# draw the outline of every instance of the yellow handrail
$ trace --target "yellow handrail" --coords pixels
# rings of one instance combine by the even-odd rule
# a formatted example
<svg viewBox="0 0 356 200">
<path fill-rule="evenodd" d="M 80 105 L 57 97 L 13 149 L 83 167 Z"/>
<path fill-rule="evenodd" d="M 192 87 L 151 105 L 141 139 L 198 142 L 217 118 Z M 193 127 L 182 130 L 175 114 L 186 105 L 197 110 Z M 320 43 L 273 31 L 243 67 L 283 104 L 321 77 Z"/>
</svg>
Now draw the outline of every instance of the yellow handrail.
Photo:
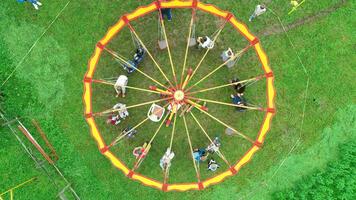
<svg viewBox="0 0 356 200">
<path fill-rule="evenodd" d="M 10 199 L 13 200 L 13 191 L 18 188 L 23 186 L 24 185 L 29 183 L 35 180 L 37 178 L 35 177 L 32 178 L 16 186 L 11 188 L 4 192 L 0 194 L 0 199 L 3 200 L 1 196 L 3 196 L 5 194 L 10 193 Z"/>
</svg>

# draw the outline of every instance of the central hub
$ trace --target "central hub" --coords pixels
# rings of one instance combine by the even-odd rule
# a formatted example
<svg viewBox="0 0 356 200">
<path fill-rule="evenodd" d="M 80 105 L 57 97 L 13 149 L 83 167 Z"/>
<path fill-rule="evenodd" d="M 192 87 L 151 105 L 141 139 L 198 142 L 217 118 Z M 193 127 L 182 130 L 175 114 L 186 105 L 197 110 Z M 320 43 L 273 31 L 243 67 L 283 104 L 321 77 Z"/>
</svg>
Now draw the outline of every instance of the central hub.
<svg viewBox="0 0 356 200">
<path fill-rule="evenodd" d="M 182 90 L 178 90 L 176 91 L 175 91 L 173 96 L 175 101 L 182 101 L 185 97 L 185 95 L 183 91 Z"/>
</svg>

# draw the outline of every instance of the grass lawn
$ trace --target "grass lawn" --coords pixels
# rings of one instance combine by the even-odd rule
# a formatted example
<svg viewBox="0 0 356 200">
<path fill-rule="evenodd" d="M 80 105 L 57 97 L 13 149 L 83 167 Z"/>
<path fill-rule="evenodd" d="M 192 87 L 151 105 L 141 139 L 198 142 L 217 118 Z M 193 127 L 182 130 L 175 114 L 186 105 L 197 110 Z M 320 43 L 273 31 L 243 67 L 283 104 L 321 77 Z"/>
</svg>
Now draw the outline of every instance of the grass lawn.
<svg viewBox="0 0 356 200">
<path fill-rule="evenodd" d="M 56 0 L 50 2 L 44 1 L 41 9 L 37 12 L 27 3 L 23 5 L 13 1 L 5 1 L 0 8 L 0 77 L 1 84 L 14 68 L 18 67 L 13 77 L 0 90 L 5 98 L 0 104 L 9 119 L 19 115 L 30 128 L 31 119 L 37 119 L 61 157 L 57 164 L 82 199 L 210 199 L 214 197 L 224 199 L 270 199 L 274 192 L 288 189 L 302 177 L 325 167 L 326 163 L 337 160 L 338 146 L 355 138 L 355 64 L 356 58 L 354 54 L 356 34 L 353 28 L 355 3 L 350 2 L 326 16 L 288 31 L 289 36 L 295 45 L 298 53 L 307 70 L 306 74 L 284 33 L 258 37 L 269 58 L 275 77 L 277 113 L 263 147 L 239 173 L 218 185 L 199 191 L 164 193 L 130 180 L 114 167 L 98 150 L 83 116 L 82 94 L 83 90 L 82 80 L 96 43 L 123 14 L 151 2 L 147 0 L 135 1 L 88 1 L 84 3 L 73 1 L 62 11 L 67 2 Z M 0 193 L 10 187 L 35 176 L 40 177 L 37 181 L 17 191 L 14 197 L 20 199 L 55 199 L 58 191 L 34 165 L 7 129 L 0 126 L 2 137 L 0 141 Z M 173 146 L 176 156 L 171 167 L 169 182 L 196 182 L 195 174 L 182 118 L 178 118 L 176 135 Z M 181 73 L 184 58 L 185 42 L 190 19 L 190 10 L 173 10 L 173 22 L 165 23 L 177 74 Z M 243 0 L 226 0 L 222 2 L 206 1 L 231 12 L 248 26 L 252 33 L 262 33 L 266 28 L 279 24 L 276 16 L 269 12 L 256 19 L 253 23 L 248 23 L 249 16 L 258 2 Z M 238 114 L 232 107 L 208 104 L 209 112 L 240 130 L 250 137 L 255 138 L 263 119 L 263 112 L 253 111 Z M 235 163 L 251 145 L 239 136 L 228 137 L 224 133 L 224 127 L 214 122 L 203 114 L 195 110 L 194 112 L 211 137 L 220 136 L 222 144 L 221 150 L 231 163 Z M 235 76 L 246 79 L 263 73 L 255 53 L 250 49 L 232 70 L 223 68 L 198 87 L 205 88 L 226 83 Z M 216 46 L 205 60 L 192 82 L 197 81 L 221 63 L 219 56 L 228 46 L 236 50 L 244 48 L 248 44 L 228 23 L 217 40 Z M 156 12 L 131 23 L 168 76 L 172 76 L 167 51 L 157 50 L 157 16 Z M 113 88 L 105 85 L 95 84 L 93 88 L 93 109 L 97 112 L 110 108 L 119 101 L 128 105 L 157 99 L 157 95 L 129 90 L 126 99 L 115 98 Z M 306 1 L 300 9 L 291 15 L 287 15 L 290 8 L 289 2 L 280 0 L 266 1 L 267 6 L 280 15 L 282 22 L 287 24 L 320 12 L 339 2 L 335 0 Z M 164 178 L 158 162 L 169 144 L 171 128 L 163 127 L 155 139 L 151 152 L 137 171 L 160 181 Z M 134 163 L 134 158 L 131 153 L 133 148 L 150 139 L 159 124 L 147 123 L 138 129 L 139 133 L 135 139 L 123 141 L 111 150 L 131 168 Z M 105 117 L 95 119 L 106 143 L 111 142 L 126 125 L 134 126 L 145 117 L 149 106 L 130 109 L 130 117 L 117 127 L 105 125 Z M 103 53 L 94 78 L 116 77 L 124 72 L 117 62 L 107 53 Z M 134 47 L 129 32 L 126 27 L 108 46 L 126 57 L 132 57 Z M 196 35 L 211 35 L 222 21 L 210 15 L 198 11 Z M 251 103 L 265 107 L 265 80 L 255 83 L 247 88 L 246 97 Z M 209 142 L 189 114 L 187 118 L 193 147 L 205 147 Z M 198 96 L 230 103 L 229 95 L 234 91 L 228 87 Z M 164 79 L 147 55 L 140 69 L 165 83 Z M 136 72 L 129 76 L 129 85 L 144 88 L 153 83 Z M 195 67 L 204 52 L 191 47 L 187 66 Z M 202 180 L 215 175 L 206 171 L 206 162 L 201 165 Z M 35 42 L 36 46 L 26 59 L 21 60 Z M 226 165 L 215 156 L 222 166 L 216 173 L 226 171 Z M 60 11 L 62 13 L 46 32 L 41 36 Z M 306 98 L 306 81 L 310 80 Z"/>
</svg>

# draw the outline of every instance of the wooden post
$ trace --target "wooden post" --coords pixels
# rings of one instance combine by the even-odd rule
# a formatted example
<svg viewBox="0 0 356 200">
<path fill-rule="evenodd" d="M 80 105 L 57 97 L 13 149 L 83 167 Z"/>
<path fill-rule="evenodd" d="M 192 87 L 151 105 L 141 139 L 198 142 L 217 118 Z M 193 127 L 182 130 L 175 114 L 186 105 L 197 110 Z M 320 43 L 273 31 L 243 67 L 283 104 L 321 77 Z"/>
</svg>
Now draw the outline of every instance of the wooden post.
<svg viewBox="0 0 356 200">
<path fill-rule="evenodd" d="M 49 157 L 43 149 L 33 137 L 30 133 L 24 126 L 20 121 L 19 123 L 20 125 L 18 127 L 19 129 L 36 148 L 42 155 L 50 164 L 54 164 L 53 160 Z"/>
<path fill-rule="evenodd" d="M 50 148 L 52 156 L 53 155 L 55 159 L 56 162 L 59 158 L 54 148 L 50 142 L 49 141 L 45 134 L 41 128 L 39 124 L 36 120 L 32 119 L 32 124 L 36 127 L 37 131 L 38 131 L 48 147 Z"/>
</svg>

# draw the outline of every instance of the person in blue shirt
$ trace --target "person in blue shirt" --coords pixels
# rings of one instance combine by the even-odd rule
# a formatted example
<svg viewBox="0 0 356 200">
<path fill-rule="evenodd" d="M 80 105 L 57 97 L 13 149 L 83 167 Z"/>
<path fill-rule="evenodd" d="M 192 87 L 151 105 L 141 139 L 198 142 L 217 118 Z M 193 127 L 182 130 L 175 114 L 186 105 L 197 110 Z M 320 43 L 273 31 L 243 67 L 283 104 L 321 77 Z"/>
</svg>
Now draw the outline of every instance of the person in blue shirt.
<svg viewBox="0 0 356 200">
<path fill-rule="evenodd" d="M 28 2 L 32 4 L 36 10 L 38 10 L 40 5 L 41 7 L 42 5 L 42 3 L 36 0 L 16 0 L 21 3 Z"/>
<path fill-rule="evenodd" d="M 203 148 L 199 148 L 201 149 L 194 149 L 193 152 L 193 156 L 196 162 L 206 161 L 205 160 L 207 159 L 208 155 L 207 151 Z"/>
<path fill-rule="evenodd" d="M 123 65 L 124 70 L 125 70 L 130 74 L 134 72 L 137 68 L 138 67 L 136 63 L 132 61 L 129 61 Z"/>
<path fill-rule="evenodd" d="M 247 104 L 247 103 L 244 97 L 243 98 L 243 93 L 236 93 L 235 95 L 231 94 L 231 96 L 233 104 L 242 106 L 246 106 Z M 246 111 L 246 108 L 240 107 L 236 107 L 237 111 L 242 112 Z"/>
</svg>

